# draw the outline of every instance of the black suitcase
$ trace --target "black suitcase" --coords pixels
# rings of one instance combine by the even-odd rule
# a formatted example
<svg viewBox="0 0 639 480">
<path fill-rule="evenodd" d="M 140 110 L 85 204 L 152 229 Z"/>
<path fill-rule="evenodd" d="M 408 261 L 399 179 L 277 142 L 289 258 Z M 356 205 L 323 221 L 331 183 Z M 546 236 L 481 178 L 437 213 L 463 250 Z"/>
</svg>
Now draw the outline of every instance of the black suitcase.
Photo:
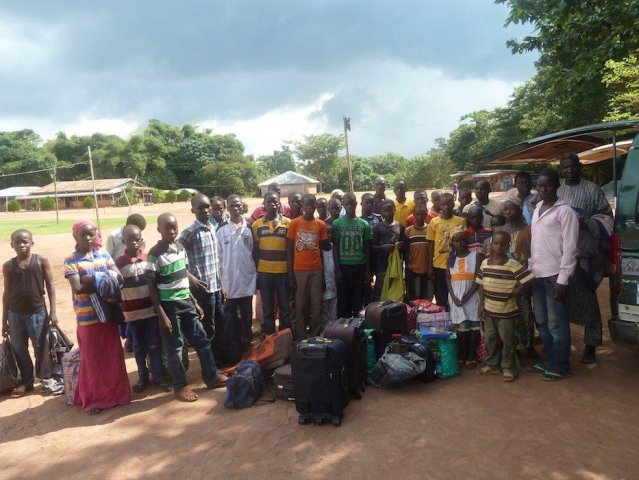
<svg viewBox="0 0 639 480">
<path fill-rule="evenodd" d="M 295 400 L 292 373 L 290 364 L 286 364 L 274 370 L 272 377 L 273 379 L 273 384 L 276 398 L 291 401 Z"/>
<path fill-rule="evenodd" d="M 378 330 L 378 335 L 377 352 L 378 358 L 382 356 L 386 347 L 392 340 L 393 335 L 397 334 L 401 335 L 408 334 L 408 322 L 406 306 L 402 303 L 398 303 L 387 301 L 382 302 L 373 302 L 368 305 L 365 310 L 365 318 L 364 327 Z"/>
<path fill-rule="evenodd" d="M 433 352 L 428 346 L 421 343 L 412 337 L 406 336 L 402 336 L 400 340 L 391 342 L 391 349 L 392 353 L 400 354 L 404 354 L 410 351 L 414 352 L 426 361 L 426 368 L 424 372 L 416 378 L 424 382 L 429 382 L 434 380 L 437 378 L 435 374 L 435 361 Z"/>
<path fill-rule="evenodd" d="M 326 422 L 330 422 L 336 426 L 340 425 L 344 407 L 349 403 L 348 384 L 346 370 L 347 350 L 345 344 L 341 340 L 318 337 L 314 337 L 298 343 L 293 350 L 291 360 L 295 401 L 296 408 L 299 414 L 298 420 L 300 424 L 314 423 L 319 425 Z"/>
<path fill-rule="evenodd" d="M 366 381 L 367 351 L 366 338 L 363 327 L 364 323 L 364 318 L 342 318 L 327 324 L 324 334 L 325 338 L 342 340 L 345 343 L 347 351 L 347 371 L 349 387 L 349 391 L 352 397 L 361 399 L 365 390 Z"/>
</svg>

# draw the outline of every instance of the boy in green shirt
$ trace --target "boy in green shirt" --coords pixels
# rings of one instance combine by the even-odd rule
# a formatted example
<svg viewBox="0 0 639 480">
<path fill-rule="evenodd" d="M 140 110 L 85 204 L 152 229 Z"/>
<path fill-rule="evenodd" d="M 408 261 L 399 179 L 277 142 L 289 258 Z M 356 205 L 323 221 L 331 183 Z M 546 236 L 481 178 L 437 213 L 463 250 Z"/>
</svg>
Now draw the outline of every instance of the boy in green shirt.
<svg viewBox="0 0 639 480">
<path fill-rule="evenodd" d="M 355 216 L 357 201 L 354 193 L 350 192 L 344 195 L 342 205 L 345 209 L 346 215 L 333 221 L 332 227 L 336 244 L 335 253 L 335 267 L 338 286 L 338 317 L 343 318 L 357 317 L 362 307 L 363 294 L 365 281 L 369 278 L 368 263 L 371 234 L 370 227 L 366 221 Z"/>
</svg>

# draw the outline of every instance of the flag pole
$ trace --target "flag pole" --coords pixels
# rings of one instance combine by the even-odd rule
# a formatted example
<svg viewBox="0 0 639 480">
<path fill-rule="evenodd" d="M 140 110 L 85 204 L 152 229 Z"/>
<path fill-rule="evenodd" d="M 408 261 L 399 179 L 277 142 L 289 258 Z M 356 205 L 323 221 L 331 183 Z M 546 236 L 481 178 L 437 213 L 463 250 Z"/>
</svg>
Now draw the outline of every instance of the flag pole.
<svg viewBox="0 0 639 480">
<path fill-rule="evenodd" d="M 95 178 L 93 164 L 92 155 L 90 146 L 87 146 L 88 150 L 90 169 L 91 176 L 93 189 L 94 203 L 97 223 L 98 229 L 101 235 L 100 221 L 97 195 L 95 182 Z"/>
<path fill-rule="evenodd" d="M 344 131 L 344 136 L 345 142 L 346 154 L 348 169 L 348 175 L 350 190 L 352 192 L 354 192 L 354 183 L 353 178 L 351 161 L 349 149 L 348 138 L 348 132 L 350 129 L 350 118 L 343 115 Z"/>
</svg>

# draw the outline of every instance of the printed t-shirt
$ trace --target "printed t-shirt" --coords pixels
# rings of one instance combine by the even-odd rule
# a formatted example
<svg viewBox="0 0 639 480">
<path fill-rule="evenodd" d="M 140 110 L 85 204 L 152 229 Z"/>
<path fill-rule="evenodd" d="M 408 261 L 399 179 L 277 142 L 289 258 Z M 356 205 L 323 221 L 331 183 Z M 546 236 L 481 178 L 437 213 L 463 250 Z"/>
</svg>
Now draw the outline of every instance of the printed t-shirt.
<svg viewBox="0 0 639 480">
<path fill-rule="evenodd" d="M 509 296 L 518 285 L 524 284 L 534 279 L 534 275 L 517 261 L 510 259 L 503 265 L 494 264 L 490 259 L 486 259 L 482 263 L 476 279 L 476 283 L 482 286 L 484 291 L 484 305 L 486 313 L 491 316 L 504 318 L 511 317 L 518 312 L 518 308 L 516 298 Z"/>
<path fill-rule="evenodd" d="M 252 231 L 243 218 L 240 224 L 236 224 L 231 221 L 217 230 L 218 246 L 218 251 L 220 255 L 222 288 L 226 299 L 233 299 L 247 297 L 254 295 L 256 287 L 256 269 L 252 254 L 254 244 Z"/>
<path fill-rule="evenodd" d="M 333 231 L 339 253 L 339 263 L 345 265 L 362 265 L 367 263 L 365 245 L 371 238 L 371 231 L 367 222 L 360 218 L 356 218 L 350 219 L 346 217 L 341 217 L 333 222 Z"/>
<path fill-rule="evenodd" d="M 258 262 L 257 271 L 264 273 L 288 273 L 287 254 L 287 233 L 291 220 L 282 216 L 272 221 L 267 220 L 264 216 L 253 222 L 251 226 L 253 234 L 254 240 L 258 249 Z"/>
<path fill-rule="evenodd" d="M 322 270 L 322 265 L 320 247 L 320 242 L 327 239 L 326 224 L 322 221 L 318 219 L 307 221 L 302 216 L 290 221 L 287 237 L 294 242 L 294 260 L 293 269 L 296 271 L 318 271 Z"/>
<path fill-rule="evenodd" d="M 444 219 L 439 216 L 432 219 L 428 226 L 427 233 L 427 239 L 434 242 L 433 263 L 433 267 L 443 269 L 447 268 L 447 261 L 450 249 L 450 237 L 452 232 L 459 228 L 463 228 L 465 224 L 465 220 L 461 217 L 453 216 L 449 219 Z"/>
<path fill-rule="evenodd" d="M 420 274 L 424 274 L 428 273 L 432 262 L 432 254 L 430 254 L 431 250 L 426 237 L 428 227 L 425 225 L 422 229 L 418 229 L 413 225 L 406 228 L 405 233 L 408 245 L 408 267 L 413 273 Z"/>
<path fill-rule="evenodd" d="M 476 230 L 471 227 L 469 227 L 464 230 L 464 234 L 467 240 L 469 250 L 471 251 L 478 252 L 484 254 L 488 254 L 484 249 L 484 242 L 492 236 L 492 231 L 489 229 L 485 229 L 483 226 Z"/>
</svg>

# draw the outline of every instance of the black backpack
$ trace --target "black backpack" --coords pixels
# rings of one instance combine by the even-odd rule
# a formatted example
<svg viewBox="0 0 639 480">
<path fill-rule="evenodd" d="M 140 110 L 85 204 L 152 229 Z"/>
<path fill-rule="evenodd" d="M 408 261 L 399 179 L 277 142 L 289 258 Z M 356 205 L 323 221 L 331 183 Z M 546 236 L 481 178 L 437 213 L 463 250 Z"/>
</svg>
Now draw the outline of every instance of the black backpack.
<svg viewBox="0 0 639 480">
<path fill-rule="evenodd" d="M 264 380 L 261 368 L 256 361 L 246 360 L 239 363 L 234 373 L 228 379 L 226 383 L 226 390 L 224 398 L 224 407 L 231 409 L 249 408 L 257 401 L 261 394 L 264 386 Z"/>
</svg>

